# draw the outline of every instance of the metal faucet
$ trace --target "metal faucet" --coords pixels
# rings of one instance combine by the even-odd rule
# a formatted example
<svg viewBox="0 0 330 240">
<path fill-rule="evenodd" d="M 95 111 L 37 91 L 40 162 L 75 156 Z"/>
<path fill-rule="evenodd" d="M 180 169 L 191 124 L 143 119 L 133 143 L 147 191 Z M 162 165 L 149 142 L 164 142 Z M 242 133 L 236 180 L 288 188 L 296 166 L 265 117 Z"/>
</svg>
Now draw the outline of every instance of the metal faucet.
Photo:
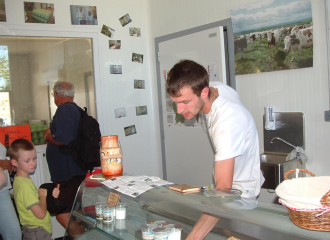
<svg viewBox="0 0 330 240">
<path fill-rule="evenodd" d="M 272 137 L 270 144 L 272 145 L 274 140 L 279 140 L 294 148 L 298 148 L 296 146 L 288 142 L 283 139 L 278 137 L 274 137 L 273 139 Z"/>
</svg>

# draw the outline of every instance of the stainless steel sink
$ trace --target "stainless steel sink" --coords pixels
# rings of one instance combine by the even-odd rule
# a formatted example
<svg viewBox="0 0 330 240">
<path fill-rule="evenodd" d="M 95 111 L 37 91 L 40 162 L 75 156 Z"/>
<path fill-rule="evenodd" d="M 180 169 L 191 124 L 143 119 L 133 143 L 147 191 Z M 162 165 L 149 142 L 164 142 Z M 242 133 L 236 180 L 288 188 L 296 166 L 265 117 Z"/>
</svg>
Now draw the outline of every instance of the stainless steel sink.
<svg viewBox="0 0 330 240">
<path fill-rule="evenodd" d="M 286 155 L 278 154 L 265 154 L 265 153 L 260 155 L 260 161 L 263 163 L 268 164 L 266 163 L 273 164 L 280 164 L 286 162 Z"/>
<path fill-rule="evenodd" d="M 284 174 L 289 170 L 298 168 L 301 169 L 305 169 L 305 165 L 301 163 L 300 159 L 295 159 L 287 161 L 286 160 L 286 154 L 282 154 L 264 153 L 260 155 L 261 167 L 261 169 L 263 173 L 265 178 L 265 182 L 262 186 L 262 188 L 275 190 L 279 183 L 280 184 L 284 179 Z M 289 180 L 290 178 L 294 177 L 294 173 L 288 176 Z"/>
</svg>

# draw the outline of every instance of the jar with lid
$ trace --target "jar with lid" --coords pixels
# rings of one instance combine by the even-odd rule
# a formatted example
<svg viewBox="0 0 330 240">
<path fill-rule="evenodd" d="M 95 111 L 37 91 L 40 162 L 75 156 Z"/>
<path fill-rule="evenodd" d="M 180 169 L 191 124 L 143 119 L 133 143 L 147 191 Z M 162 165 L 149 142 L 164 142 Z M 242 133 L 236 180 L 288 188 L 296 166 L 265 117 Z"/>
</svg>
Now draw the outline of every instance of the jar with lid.
<svg viewBox="0 0 330 240">
<path fill-rule="evenodd" d="M 118 136 L 116 135 L 112 135 L 108 136 L 102 136 L 101 139 L 101 144 L 100 155 L 102 174 L 105 175 L 119 175 L 123 173 L 122 154 L 121 148 L 119 145 Z"/>
</svg>

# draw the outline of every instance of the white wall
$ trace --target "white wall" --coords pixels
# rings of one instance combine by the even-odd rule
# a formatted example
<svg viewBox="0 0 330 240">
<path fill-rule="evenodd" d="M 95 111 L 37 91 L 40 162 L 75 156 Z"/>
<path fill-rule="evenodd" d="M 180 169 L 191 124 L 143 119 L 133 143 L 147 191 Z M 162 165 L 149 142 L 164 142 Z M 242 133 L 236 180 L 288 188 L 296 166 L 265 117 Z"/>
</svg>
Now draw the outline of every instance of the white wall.
<svg viewBox="0 0 330 240">
<path fill-rule="evenodd" d="M 100 0 L 59 0 L 53 1 L 45 0 L 41 2 L 55 3 L 55 25 L 33 24 L 24 24 L 23 0 L 6 0 L 7 23 L 0 23 L 0 28 L 12 35 L 17 35 L 14 29 L 28 29 L 29 35 L 34 34 L 40 35 L 43 31 L 53 31 L 54 35 L 58 31 L 67 31 L 69 35 L 77 33 L 77 38 L 84 32 L 97 33 L 97 39 L 98 43 L 96 48 L 98 59 L 94 59 L 97 85 L 96 92 L 98 101 L 97 106 L 99 121 L 101 125 L 102 135 L 118 135 L 123 151 L 124 172 L 138 174 L 154 175 L 162 177 L 162 172 L 160 160 L 160 150 L 159 129 L 157 125 L 158 111 L 154 110 L 157 97 L 155 89 L 156 79 L 151 77 L 150 66 L 154 60 L 151 56 L 150 49 L 154 46 L 150 34 L 149 0 L 134 1 L 126 0 L 119 1 L 110 0 L 106 1 Z M 97 6 L 98 20 L 99 25 L 85 26 L 71 25 L 70 5 L 85 5 Z M 122 40 L 122 50 L 109 50 L 109 38 L 100 33 L 103 24 L 115 29 L 114 40 Z M 116 63 L 123 64 L 123 75 L 110 75 L 109 65 Z M 126 107 L 127 117 L 118 119 L 114 119 L 114 108 Z M 129 27 L 137 27 L 142 29 L 142 37 L 129 37 Z M 145 90 L 135 90 L 133 86 L 134 79 L 145 79 Z M 132 52 L 144 55 L 144 64 L 131 62 Z M 136 116 L 135 107 L 147 105 L 148 109 L 148 115 Z M 125 137 L 124 128 L 131 125 L 136 125 L 137 134 Z M 119 18 L 128 13 L 133 21 L 124 27 L 119 23 Z"/>
<path fill-rule="evenodd" d="M 303 112 L 305 115 L 305 140 L 306 152 L 309 157 L 306 168 L 318 175 L 329 175 L 329 167 L 328 161 L 330 153 L 329 151 L 330 137 L 330 123 L 324 121 L 324 111 L 329 109 L 329 94 L 327 68 L 328 65 L 326 51 L 326 47 L 324 1 L 312 0 L 312 5 L 314 29 L 314 68 L 309 68 L 256 74 L 242 75 L 236 77 L 237 83 L 237 90 L 243 103 L 253 115 L 258 128 L 260 143 L 260 150 L 263 151 L 263 127 L 262 123 L 263 109 L 266 106 L 274 106 L 276 111 L 293 112 Z M 210 0 L 202 2 L 198 0 L 160 0 L 156 1 L 150 1 L 151 11 L 151 29 L 153 37 L 158 37 L 224 19 L 230 18 L 230 10 L 242 6 L 256 2 L 256 0 L 238 0 L 234 1 L 220 0 Z M 155 72 L 153 72 L 154 79 L 156 77 Z"/>
</svg>

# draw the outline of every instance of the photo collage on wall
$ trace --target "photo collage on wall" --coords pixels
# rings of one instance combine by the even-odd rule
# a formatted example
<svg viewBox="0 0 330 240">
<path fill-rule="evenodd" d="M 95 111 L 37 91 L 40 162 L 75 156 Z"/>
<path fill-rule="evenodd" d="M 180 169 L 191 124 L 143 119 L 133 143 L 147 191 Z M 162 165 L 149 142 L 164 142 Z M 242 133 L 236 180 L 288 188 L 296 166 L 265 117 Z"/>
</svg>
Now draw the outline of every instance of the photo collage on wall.
<svg viewBox="0 0 330 240">
<path fill-rule="evenodd" d="M 55 10 L 56 4 L 52 3 L 34 2 L 24 1 L 24 11 L 22 15 L 25 23 L 46 24 L 55 24 Z M 74 5 L 70 5 L 71 23 L 73 25 L 98 25 L 98 19 L 97 8 L 96 6 Z M 108 40 L 109 50 L 122 50 L 122 43 L 120 38 L 114 38 L 115 34 L 115 30 L 110 24 L 102 24 L 100 31 L 100 33 L 111 39 Z M 109 70 L 110 74 L 123 74 L 122 64 L 119 62 L 117 65 L 115 60 L 114 63 L 109 65 Z M 130 56 L 126 56 L 134 63 L 143 64 L 144 60 L 144 55 L 133 51 Z M 7 22 L 5 0 L 0 0 L 0 22 Z M 127 35 L 133 37 L 141 37 L 141 28 L 137 27 L 127 27 Z M 145 80 L 139 79 L 134 79 L 132 83 L 134 90 L 140 91 L 145 89 Z M 119 24 L 123 27 L 125 27 L 133 21 L 128 13 L 118 18 Z M 123 118 L 127 116 L 126 106 L 120 108 L 114 109 L 115 119 Z M 135 107 L 136 116 L 148 115 L 147 105 Z M 125 136 L 129 136 L 137 133 L 135 125 L 124 127 Z"/>
<path fill-rule="evenodd" d="M 110 38 L 112 38 L 108 40 L 109 50 L 122 50 L 122 42 L 118 37 L 114 38 L 115 33 L 115 29 L 111 28 L 108 24 L 103 24 L 101 29 L 101 33 Z M 130 57 L 132 62 L 140 64 L 143 64 L 144 56 L 140 53 L 132 52 L 132 55 L 128 57 Z M 122 66 L 120 63 L 116 64 L 110 64 L 110 74 L 123 74 L 123 70 Z M 127 116 L 127 112 L 126 107 L 119 107 L 121 108 L 114 109 L 115 119 L 123 118 Z M 139 79 L 134 79 L 133 84 L 134 90 L 141 90 L 145 89 L 145 80 Z M 128 13 L 118 19 L 122 27 L 126 26 L 133 21 Z M 135 108 L 136 116 L 142 116 L 148 114 L 147 107 L 146 105 L 144 106 L 136 106 Z M 136 37 L 141 37 L 141 29 L 136 27 L 130 27 L 128 32 L 129 36 Z M 129 136 L 137 133 L 135 124 L 130 126 L 124 127 L 125 136 Z"/>
</svg>

